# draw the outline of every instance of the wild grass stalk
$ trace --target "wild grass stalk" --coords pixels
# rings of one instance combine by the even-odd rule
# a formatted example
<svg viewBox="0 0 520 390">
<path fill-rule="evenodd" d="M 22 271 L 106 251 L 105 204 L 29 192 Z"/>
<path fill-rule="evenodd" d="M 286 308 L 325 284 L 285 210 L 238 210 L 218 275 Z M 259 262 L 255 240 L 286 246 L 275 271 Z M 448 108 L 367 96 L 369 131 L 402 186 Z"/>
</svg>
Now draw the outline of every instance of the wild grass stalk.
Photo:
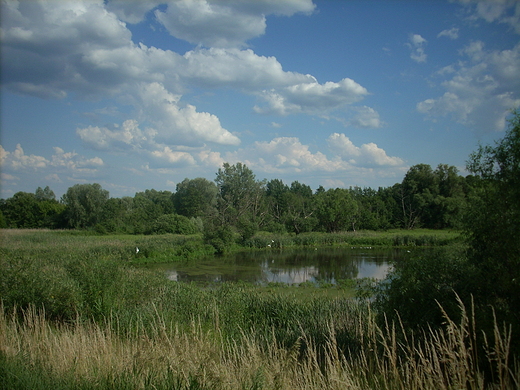
<svg viewBox="0 0 520 390">
<path fill-rule="evenodd" d="M 23 320 L 2 311 L 0 318 L 0 357 L 3 367 L 0 371 L 0 383 L 6 388 L 27 388 L 32 382 L 29 378 L 36 373 L 41 377 L 41 383 L 50 385 L 59 384 L 61 388 L 124 388 L 143 389 L 147 388 L 256 389 L 424 389 L 519 389 L 519 365 L 510 364 L 509 347 L 510 331 L 497 325 L 486 346 L 488 352 L 486 362 L 478 362 L 474 349 L 473 324 L 461 302 L 462 320 L 458 324 L 446 317 L 445 328 L 438 330 L 426 330 L 422 342 L 410 337 L 399 337 L 399 324 L 388 324 L 380 329 L 372 319 L 366 320 L 359 315 L 347 326 L 355 326 L 356 337 L 362 340 L 363 346 L 356 351 L 342 350 L 337 324 L 327 320 L 326 342 L 323 347 L 301 326 L 299 338 L 290 346 L 280 344 L 275 336 L 265 341 L 263 334 L 252 329 L 244 330 L 234 338 L 224 338 L 219 328 L 207 329 L 194 319 L 190 327 L 182 329 L 170 322 L 157 310 L 153 326 L 145 330 L 145 326 L 137 324 L 133 333 L 122 337 L 117 333 L 117 318 L 101 323 L 79 321 L 71 324 L 57 324 L 50 321 L 33 307 L 24 311 Z M 486 363 L 493 377 L 487 377 L 481 363 Z"/>
</svg>

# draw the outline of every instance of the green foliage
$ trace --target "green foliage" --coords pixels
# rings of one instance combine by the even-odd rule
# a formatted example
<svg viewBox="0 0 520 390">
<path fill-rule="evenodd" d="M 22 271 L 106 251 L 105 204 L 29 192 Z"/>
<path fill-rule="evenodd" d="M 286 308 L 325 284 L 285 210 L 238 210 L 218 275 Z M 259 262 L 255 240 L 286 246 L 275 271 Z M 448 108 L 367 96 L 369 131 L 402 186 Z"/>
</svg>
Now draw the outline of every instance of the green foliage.
<svg viewBox="0 0 520 390">
<path fill-rule="evenodd" d="M 216 185 L 208 180 L 203 178 L 196 178 L 191 180 L 187 178 L 176 185 L 176 192 L 173 196 L 173 200 L 176 212 L 181 215 L 191 218 L 192 217 L 204 217 L 208 215 L 213 215 L 215 212 L 217 189 Z"/>
<path fill-rule="evenodd" d="M 225 225 L 216 225 L 212 223 L 207 223 L 204 228 L 204 242 L 214 247 L 216 253 L 220 255 L 224 254 L 228 252 L 232 246 L 234 242 L 234 236 L 233 232 L 229 226 Z"/>
<path fill-rule="evenodd" d="M 172 214 L 163 214 L 157 218 L 153 225 L 152 229 L 154 233 L 159 234 L 171 233 L 176 234 L 188 235 L 197 233 L 197 227 L 192 223 L 190 219 L 182 215 Z"/>
<path fill-rule="evenodd" d="M 351 229 L 355 230 L 355 218 L 359 207 L 352 197 L 349 191 L 344 189 L 337 188 L 335 189 L 330 189 L 317 195 L 316 196 L 316 205 L 317 217 L 322 228 L 328 232 L 336 232 Z"/>
<path fill-rule="evenodd" d="M 406 329 L 418 330 L 427 326 L 440 327 L 443 320 L 443 313 L 439 310 L 438 303 L 442 306 L 447 313 L 455 319 L 459 312 L 456 294 L 465 300 L 470 298 L 470 295 L 476 286 L 473 282 L 474 271 L 461 250 L 439 248 L 419 255 L 415 254 L 408 259 L 399 261 L 393 265 L 393 269 L 384 281 L 379 284 L 378 288 L 377 303 L 380 315 L 392 320 L 398 320 L 402 321 Z M 384 318 L 380 318 L 383 323 Z"/>
<path fill-rule="evenodd" d="M 63 196 L 62 200 L 66 207 L 65 215 L 69 226 L 75 228 L 89 228 L 93 227 L 103 219 L 103 208 L 109 197 L 109 192 L 103 189 L 97 182 L 93 184 L 77 184 L 69 188 Z"/>
<path fill-rule="evenodd" d="M 474 301 L 474 316 L 488 334 L 492 332 L 496 320 L 512 325 L 517 333 L 520 321 L 520 186 L 520 114 L 515 112 L 506 136 L 494 146 L 481 147 L 469 157 L 468 169 L 477 176 L 467 178 L 464 184 L 451 168 L 440 166 L 435 173 L 423 166 L 416 167 L 406 178 L 406 186 L 402 186 L 409 199 L 403 199 L 410 224 L 420 221 L 433 221 L 436 213 L 446 217 L 454 217 L 460 223 L 458 213 L 465 212 L 465 243 L 467 250 L 442 250 L 396 263 L 393 271 L 380 286 L 378 301 L 381 312 L 392 318 L 398 313 L 406 328 L 419 329 L 425 326 L 441 326 L 444 320 L 442 313 L 436 306 L 437 301 L 451 318 L 455 318 L 459 306 L 458 297 L 469 306 Z M 395 238 L 395 244 L 408 244 L 411 237 L 403 235 Z M 520 342 L 516 333 L 511 347 L 520 351 Z M 465 206 L 461 207 L 464 192 L 468 193 Z M 444 209 L 455 203 L 452 214 Z M 423 240 L 417 237 L 413 240 L 430 241 L 426 236 Z"/>
<path fill-rule="evenodd" d="M 470 248 L 468 254 L 470 261 L 480 272 L 478 276 L 482 303 L 494 305 L 499 319 L 520 325 L 520 179 L 520 112 L 514 111 L 507 133 L 495 146 L 481 146 L 470 158 L 467 164 L 468 170 L 476 175 L 475 184 L 470 199 L 470 205 L 465 228 Z"/>
<path fill-rule="evenodd" d="M 238 221 L 242 221 L 247 218 L 256 223 L 260 224 L 266 212 L 264 198 L 264 187 L 265 183 L 261 181 L 257 181 L 254 174 L 245 164 L 239 163 L 232 165 L 228 163 L 224 163 L 223 168 L 219 168 L 215 180 L 218 189 L 217 200 L 217 209 L 221 223 L 225 223 L 233 226 L 237 225 Z"/>
</svg>

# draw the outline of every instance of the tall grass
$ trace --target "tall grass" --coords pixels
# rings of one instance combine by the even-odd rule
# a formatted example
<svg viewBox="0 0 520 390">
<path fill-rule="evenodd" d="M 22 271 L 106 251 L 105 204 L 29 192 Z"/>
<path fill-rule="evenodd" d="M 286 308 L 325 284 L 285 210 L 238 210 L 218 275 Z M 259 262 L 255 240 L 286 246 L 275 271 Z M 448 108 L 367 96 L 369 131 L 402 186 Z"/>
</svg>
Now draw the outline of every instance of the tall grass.
<svg viewBox="0 0 520 390">
<path fill-rule="evenodd" d="M 48 389 L 64 388 L 73 389 L 355 389 L 514 389 L 520 386 L 520 370 L 518 364 L 509 362 L 509 349 L 510 331 L 495 324 L 495 331 L 487 344 L 487 360 L 479 363 L 475 348 L 475 326 L 461 303 L 462 321 L 456 324 L 447 317 L 443 330 L 425 331 L 424 339 L 419 342 L 410 337 L 400 341 L 396 324 L 388 324 L 380 329 L 371 317 L 357 316 L 347 325 L 363 346 L 355 351 L 343 351 L 339 348 L 338 327 L 328 322 L 324 348 L 320 349 L 313 338 L 303 331 L 295 342 L 288 346 L 280 344 L 276 338 L 267 340 L 264 334 L 245 329 L 233 339 L 223 337 L 218 324 L 211 329 L 205 329 L 197 320 L 193 320 L 189 328 L 181 330 L 156 311 L 152 328 L 144 329 L 136 318 L 135 331 L 122 338 L 118 331 L 118 317 L 113 317 L 103 323 L 85 322 L 79 321 L 72 324 L 56 324 L 47 320 L 44 314 L 31 307 L 24 311 L 22 320 L 3 311 L 0 316 L 0 386 L 11 389 Z M 491 376 L 486 376 L 482 368 L 483 362 Z"/>
<path fill-rule="evenodd" d="M 364 231 L 329 233 L 323 233 L 315 232 L 298 234 L 277 234 L 261 232 L 246 241 L 243 245 L 253 248 L 264 248 L 268 247 L 275 248 L 301 247 L 318 246 L 351 246 L 355 247 L 366 246 L 393 247 L 428 246 L 436 246 L 453 244 L 460 241 L 460 233 L 456 231 L 444 231 L 428 230 L 420 229 L 422 230 L 410 231 L 397 230 L 382 232 L 368 231 Z"/>
<path fill-rule="evenodd" d="M 195 285 L 170 282 L 164 276 L 130 266 L 137 239 L 143 247 L 167 248 L 181 238 L 170 235 L 147 238 L 78 236 L 65 233 L 11 231 L 7 241 L 4 234 L 0 249 L 0 388 L 13 389 L 373 389 L 463 389 L 520 388 L 520 369 L 515 356 L 510 356 L 511 329 L 495 322 L 494 332 L 482 338 L 473 317 L 459 301 L 462 321 L 455 323 L 445 314 L 445 327 L 435 330 L 425 329 L 414 337 L 398 323 L 377 324 L 370 303 L 342 297 L 313 297 L 303 300 L 289 294 L 265 293 L 245 284 L 224 284 L 202 288 Z"/>
</svg>

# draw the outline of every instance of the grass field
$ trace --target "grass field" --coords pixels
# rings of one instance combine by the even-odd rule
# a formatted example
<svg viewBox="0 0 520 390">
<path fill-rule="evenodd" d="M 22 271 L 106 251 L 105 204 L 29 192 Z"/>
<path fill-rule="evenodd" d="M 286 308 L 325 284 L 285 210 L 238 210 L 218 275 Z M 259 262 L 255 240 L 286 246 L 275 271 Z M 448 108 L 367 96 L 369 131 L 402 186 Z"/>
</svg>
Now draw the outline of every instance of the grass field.
<svg viewBox="0 0 520 390">
<path fill-rule="evenodd" d="M 455 324 L 446 317 L 446 327 L 436 331 L 425 329 L 421 337 L 413 338 L 397 324 L 378 324 L 370 301 L 354 299 L 347 289 L 306 288 L 293 289 L 280 285 L 271 285 L 261 289 L 244 283 L 227 283 L 205 287 L 168 281 L 163 275 L 132 265 L 145 249 L 136 254 L 135 247 L 149 248 L 149 261 L 158 261 L 190 242 L 194 253 L 204 247 L 199 238 L 168 235 L 154 236 L 94 236 L 70 232 L 9 230 L 1 232 L 0 259 L 0 388 L 13 389 L 390 389 L 450 389 L 519 388 L 520 369 L 509 354 L 510 328 L 497 325 L 485 345 L 475 345 L 478 326 L 461 303 L 462 321 Z M 387 232 L 378 236 L 363 232 L 342 237 L 341 245 L 380 240 L 395 240 L 402 232 Z M 443 233 L 448 241 L 457 239 L 453 233 Z M 487 351 L 483 360 L 476 352 L 479 348 Z M 419 232 L 417 238 L 434 234 Z"/>
</svg>

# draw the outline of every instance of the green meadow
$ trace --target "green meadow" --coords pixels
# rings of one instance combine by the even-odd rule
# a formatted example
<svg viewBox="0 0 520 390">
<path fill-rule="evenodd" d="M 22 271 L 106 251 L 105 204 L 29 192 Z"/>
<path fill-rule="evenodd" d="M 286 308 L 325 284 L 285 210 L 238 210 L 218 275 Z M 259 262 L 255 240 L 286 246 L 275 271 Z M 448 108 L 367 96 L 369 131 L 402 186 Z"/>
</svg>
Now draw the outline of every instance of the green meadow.
<svg viewBox="0 0 520 390">
<path fill-rule="evenodd" d="M 3 230 L 0 248 L 0 291 L 2 302 L 0 317 L 0 387 L 8 389 L 387 389 L 447 389 L 518 388 L 519 366 L 511 364 L 510 342 L 511 330 L 497 323 L 483 345 L 471 308 L 459 302 L 459 316 L 456 321 L 445 314 L 445 327 L 424 330 L 421 337 L 413 338 L 400 322 L 380 321 L 371 299 L 359 298 L 354 281 L 328 287 L 271 285 L 260 287 L 244 283 L 201 284 L 170 282 L 163 275 L 140 266 L 140 262 L 181 261 L 212 252 L 197 236 L 188 237 L 172 235 L 142 236 L 97 236 L 68 231 Z M 455 232 L 396 232 L 380 233 L 310 234 L 305 238 L 293 236 L 277 237 L 283 246 L 328 245 L 442 245 L 459 242 Z M 273 235 L 259 234 L 253 240 L 277 240 Z M 476 353 L 484 347 L 486 354 Z"/>
</svg>

